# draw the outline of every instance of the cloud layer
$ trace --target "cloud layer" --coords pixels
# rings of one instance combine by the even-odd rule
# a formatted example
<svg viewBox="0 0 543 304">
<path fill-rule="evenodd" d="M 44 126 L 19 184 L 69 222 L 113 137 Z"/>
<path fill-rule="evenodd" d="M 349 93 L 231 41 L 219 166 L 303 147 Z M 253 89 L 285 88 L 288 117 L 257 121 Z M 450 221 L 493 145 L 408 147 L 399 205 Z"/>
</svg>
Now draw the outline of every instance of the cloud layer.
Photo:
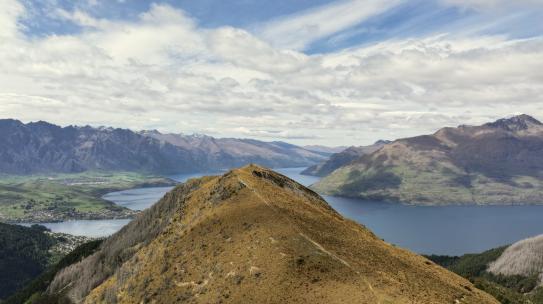
<svg viewBox="0 0 543 304">
<path fill-rule="evenodd" d="M 403 2 L 402 0 L 344 0 L 289 16 L 285 16 L 266 23 L 257 30 L 259 36 L 272 43 L 275 47 L 302 50 L 306 48 L 313 42 L 354 26 L 373 16 L 377 15 Z"/>
<path fill-rule="evenodd" d="M 380 138 L 391 139 L 430 131 L 442 126 L 482 122 L 503 116 L 524 112 L 543 118 L 543 38 L 511 40 L 503 36 L 460 37 L 447 34 L 437 34 L 422 38 L 385 41 L 371 46 L 354 48 L 327 54 L 307 55 L 299 51 L 273 46 L 267 39 L 233 27 L 205 29 L 183 11 L 166 5 L 154 5 L 135 20 L 127 21 L 96 19 L 82 11 L 56 11 L 57 17 L 76 23 L 84 29 L 80 33 L 33 38 L 23 35 L 17 21 L 25 15 L 23 6 L 13 0 L 0 0 L 0 116 L 31 120 L 47 120 L 62 124 L 111 125 L 138 129 L 156 128 L 168 131 L 200 132 L 223 136 L 253 137 L 267 139 L 289 139 L 297 143 L 366 144 Z"/>
<path fill-rule="evenodd" d="M 543 5 L 543 0 L 517 0 L 513 1 L 505 0 L 442 0 L 445 4 L 454 5 L 466 8 L 477 9 L 505 9 L 513 7 L 525 6 L 530 7 L 540 6 Z"/>
</svg>

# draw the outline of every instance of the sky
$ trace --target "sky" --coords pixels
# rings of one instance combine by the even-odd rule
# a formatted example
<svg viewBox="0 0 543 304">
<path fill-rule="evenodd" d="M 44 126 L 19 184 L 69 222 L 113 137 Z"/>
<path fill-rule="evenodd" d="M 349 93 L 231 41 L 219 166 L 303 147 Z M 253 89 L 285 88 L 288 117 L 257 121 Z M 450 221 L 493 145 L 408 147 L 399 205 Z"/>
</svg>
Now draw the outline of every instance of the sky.
<svg viewBox="0 0 543 304">
<path fill-rule="evenodd" d="M 0 0 L 0 118 L 15 118 L 25 122 L 43 120 L 62 125 L 114 126 L 137 130 L 150 129 L 178 133 L 202 133 L 219 137 L 237 137 L 287 141 L 295 144 L 348 145 L 366 145 L 381 139 L 393 139 L 431 133 L 442 127 L 482 123 L 523 113 L 543 120 L 543 0 L 274 0 L 198 0 L 165 1 L 123 0 Z"/>
</svg>

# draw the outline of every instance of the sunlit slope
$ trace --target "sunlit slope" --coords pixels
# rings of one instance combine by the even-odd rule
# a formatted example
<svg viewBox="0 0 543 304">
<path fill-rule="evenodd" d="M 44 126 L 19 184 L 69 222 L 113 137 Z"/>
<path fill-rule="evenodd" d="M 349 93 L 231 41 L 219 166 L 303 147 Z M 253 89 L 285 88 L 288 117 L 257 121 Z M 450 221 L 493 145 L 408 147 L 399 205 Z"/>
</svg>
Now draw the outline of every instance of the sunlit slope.
<svg viewBox="0 0 543 304">
<path fill-rule="evenodd" d="M 188 302 L 193 303 L 443 303 L 497 303 L 493 298 L 478 290 L 466 280 L 411 252 L 394 247 L 382 241 L 362 226 L 341 216 L 316 194 L 286 177 L 261 167 L 251 165 L 228 173 L 220 177 L 209 177 L 190 181 L 176 188 L 158 203 L 104 243 L 99 252 L 58 274 L 48 291 L 52 294 L 60 292 L 77 301 L 82 300 L 86 303 L 143 303 L 151 301 L 158 303 Z"/>
</svg>

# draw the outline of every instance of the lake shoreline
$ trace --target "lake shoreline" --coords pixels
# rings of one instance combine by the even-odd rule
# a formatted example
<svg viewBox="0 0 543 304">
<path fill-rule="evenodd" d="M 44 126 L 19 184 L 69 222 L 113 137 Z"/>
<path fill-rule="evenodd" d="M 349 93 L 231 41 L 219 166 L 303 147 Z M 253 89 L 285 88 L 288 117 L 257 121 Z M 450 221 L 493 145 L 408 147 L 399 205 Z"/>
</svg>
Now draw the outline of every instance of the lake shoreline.
<svg viewBox="0 0 543 304">
<path fill-rule="evenodd" d="M 113 179 L 107 183 L 102 188 L 102 183 L 83 182 L 77 183 L 68 183 L 69 175 L 57 180 L 41 179 L 35 179 L 31 176 L 18 178 L 34 182 L 39 182 L 49 186 L 52 190 L 49 191 L 45 190 L 41 191 L 46 195 L 60 197 L 65 197 L 63 202 L 59 203 L 53 202 L 53 206 L 41 205 L 33 200 L 30 200 L 20 215 L 15 216 L 9 213 L 5 214 L 0 209 L 0 221 L 9 224 L 32 223 L 38 224 L 47 223 L 56 223 L 74 220 L 99 220 L 132 219 L 139 214 L 139 211 L 132 210 L 118 205 L 111 201 L 103 199 L 104 196 L 111 192 L 135 189 L 139 189 L 169 186 L 173 187 L 179 183 L 175 180 L 165 177 L 146 177 L 142 175 L 140 182 L 137 179 L 130 182 L 125 182 L 114 180 L 118 176 L 123 176 L 124 172 L 108 172 L 102 174 L 106 176 L 112 175 Z M 83 201 L 88 202 L 93 202 L 96 210 L 83 210 L 78 207 L 77 203 Z M 28 204 L 38 204 L 38 208 L 32 207 Z M 75 175 L 72 177 L 74 180 L 82 177 Z"/>
<path fill-rule="evenodd" d="M 521 239 L 543 233 L 543 222 L 539 221 L 543 213 L 543 206 L 467 206 L 463 205 L 445 206 L 416 206 L 394 203 L 362 200 L 340 197 L 323 196 L 330 206 L 343 216 L 357 222 L 371 230 L 380 238 L 387 242 L 420 254 L 457 256 L 469 253 L 476 253 L 516 242 Z M 109 200 L 113 201 L 120 206 L 142 210 L 157 202 L 170 188 L 158 188 L 152 187 L 119 191 L 107 194 Z M 130 220 L 99 220 L 97 221 L 73 221 L 46 225 L 54 231 L 84 233 L 96 233 L 92 236 L 106 236 L 117 231 Z M 314 183 L 318 178 L 298 174 L 304 168 L 284 168 L 275 170 L 305 186 Z M 197 174 L 184 174 L 173 178 L 180 182 L 197 176 Z M 217 175 L 222 173 L 206 173 L 202 175 Z"/>
</svg>

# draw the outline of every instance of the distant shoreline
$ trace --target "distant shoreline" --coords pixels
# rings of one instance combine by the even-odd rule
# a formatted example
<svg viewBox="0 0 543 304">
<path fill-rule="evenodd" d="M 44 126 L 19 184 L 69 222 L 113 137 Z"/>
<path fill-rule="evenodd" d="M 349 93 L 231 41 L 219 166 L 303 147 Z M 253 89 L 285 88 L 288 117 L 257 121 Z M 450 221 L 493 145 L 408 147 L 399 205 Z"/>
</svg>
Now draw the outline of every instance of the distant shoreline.
<svg viewBox="0 0 543 304">
<path fill-rule="evenodd" d="M 101 220 L 132 219 L 141 212 L 125 208 L 103 198 L 107 194 L 112 192 L 143 188 L 175 186 L 179 183 L 170 178 L 158 176 L 151 176 L 129 172 L 86 172 L 79 174 L 64 174 L 55 178 L 47 178 L 32 176 L 13 176 L 0 179 L 0 196 L 4 197 L 4 203 L 0 205 L 0 222 L 12 224 L 31 223 L 56 223 L 73 220 Z M 67 184 L 65 180 L 74 180 Z M 96 182 L 99 178 L 101 182 Z"/>
</svg>

